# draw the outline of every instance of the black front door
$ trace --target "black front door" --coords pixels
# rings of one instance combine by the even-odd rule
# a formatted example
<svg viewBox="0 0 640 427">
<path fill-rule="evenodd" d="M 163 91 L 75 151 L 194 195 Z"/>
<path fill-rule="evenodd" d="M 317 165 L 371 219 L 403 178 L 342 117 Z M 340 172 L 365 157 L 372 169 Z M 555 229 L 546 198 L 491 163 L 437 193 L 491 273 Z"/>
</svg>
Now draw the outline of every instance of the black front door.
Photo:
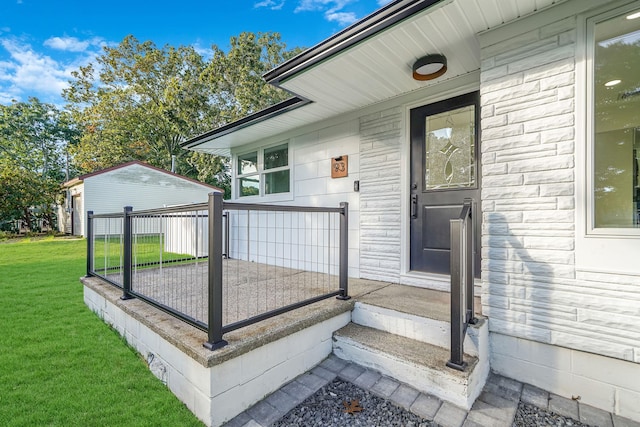
<svg viewBox="0 0 640 427">
<path fill-rule="evenodd" d="M 432 104 L 412 109 L 410 114 L 411 144 L 411 205 L 410 269 L 416 271 L 443 274 L 449 274 L 450 264 L 450 233 L 449 220 L 459 216 L 465 198 L 471 198 L 475 201 L 473 215 L 475 230 L 475 275 L 479 278 L 480 266 L 479 240 L 480 220 L 480 202 L 479 140 L 478 136 L 479 114 L 479 93 L 475 92 Z"/>
</svg>

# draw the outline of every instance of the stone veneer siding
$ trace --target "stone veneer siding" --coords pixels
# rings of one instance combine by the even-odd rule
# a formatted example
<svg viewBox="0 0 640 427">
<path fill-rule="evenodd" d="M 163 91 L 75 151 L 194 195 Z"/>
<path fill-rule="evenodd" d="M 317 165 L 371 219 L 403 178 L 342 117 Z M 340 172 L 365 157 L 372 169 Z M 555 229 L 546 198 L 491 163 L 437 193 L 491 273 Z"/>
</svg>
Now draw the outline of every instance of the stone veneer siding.
<svg viewBox="0 0 640 427">
<path fill-rule="evenodd" d="M 577 18 L 573 16 L 495 44 L 482 47 L 481 81 L 483 189 L 483 312 L 491 318 L 490 331 L 640 363 L 640 331 L 629 327 L 640 314 L 640 289 L 638 277 L 578 272 L 575 267 L 575 216 L 576 144 L 586 144 L 576 140 L 576 85 Z"/>
<path fill-rule="evenodd" d="M 640 399 L 640 331 L 633 326 L 640 315 L 640 280 L 638 276 L 580 271 L 576 266 L 576 240 L 576 207 L 581 216 L 583 198 L 574 193 L 583 166 L 576 164 L 576 152 L 588 149 L 576 126 L 578 114 L 584 114 L 577 103 L 576 92 L 584 89 L 576 80 L 578 68 L 585 65 L 575 59 L 581 47 L 577 29 L 581 22 L 576 15 L 542 26 L 528 26 L 536 29 L 514 36 L 513 32 L 494 44 L 496 32 L 489 37 L 481 36 L 482 178 L 483 226 L 482 230 L 483 260 L 483 313 L 489 316 L 492 369 L 501 373 L 635 420 L 640 420 L 637 403 Z M 583 3 L 571 2 L 568 7 L 581 8 Z"/>
<path fill-rule="evenodd" d="M 400 107 L 396 107 L 360 117 L 360 273 L 362 278 L 399 282 L 400 271 L 401 237 L 401 174 L 407 172 L 402 169 L 401 159 L 402 135 L 402 111 Z"/>
</svg>

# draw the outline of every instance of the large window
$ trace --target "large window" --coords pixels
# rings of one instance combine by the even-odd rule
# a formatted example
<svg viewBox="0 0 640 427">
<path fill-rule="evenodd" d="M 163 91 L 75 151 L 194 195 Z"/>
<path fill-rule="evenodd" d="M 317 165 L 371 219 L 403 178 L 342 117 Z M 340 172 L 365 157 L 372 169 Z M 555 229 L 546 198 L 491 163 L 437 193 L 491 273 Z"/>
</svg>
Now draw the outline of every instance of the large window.
<svg viewBox="0 0 640 427">
<path fill-rule="evenodd" d="M 289 156 L 288 143 L 275 146 L 256 150 L 246 153 L 237 156 L 237 166 L 236 173 L 237 191 L 238 197 L 277 194 L 280 193 L 288 193 L 290 190 L 290 179 Z"/>
<path fill-rule="evenodd" d="M 591 21 L 589 28 L 592 47 L 591 54 L 590 80 L 592 84 L 591 95 L 592 103 L 591 126 L 592 144 L 591 155 L 593 171 L 590 197 L 592 201 L 591 222 L 592 227 L 598 229 L 620 229 L 640 227 L 640 182 L 639 178 L 640 140 L 640 8 L 612 17 Z"/>
</svg>

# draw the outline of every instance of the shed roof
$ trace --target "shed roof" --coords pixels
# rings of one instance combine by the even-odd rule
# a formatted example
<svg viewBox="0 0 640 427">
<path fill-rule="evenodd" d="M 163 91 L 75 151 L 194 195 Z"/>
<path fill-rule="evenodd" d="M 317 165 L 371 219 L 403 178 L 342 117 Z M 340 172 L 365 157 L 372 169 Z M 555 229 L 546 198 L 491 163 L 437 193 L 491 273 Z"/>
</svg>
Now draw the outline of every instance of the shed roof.
<svg viewBox="0 0 640 427">
<path fill-rule="evenodd" d="M 169 171 L 148 164 L 140 161 L 135 160 L 125 163 L 76 177 L 62 184 L 63 188 L 69 188 L 82 183 L 85 179 L 89 178 L 132 166 L 137 165 L 143 167 L 177 178 L 210 188 L 215 191 L 224 192 L 224 190 L 212 185 Z"/>
<path fill-rule="evenodd" d="M 477 72 L 480 67 L 480 50 L 478 34 L 565 1 L 561 0 L 396 0 L 358 22 L 275 68 L 264 75 L 265 80 L 294 94 L 293 98 L 235 122 L 195 137 L 182 144 L 184 148 L 216 154 L 228 154 L 230 148 L 261 140 L 281 133 L 376 104 L 461 76 Z M 448 59 L 448 72 L 436 80 L 421 82 L 412 79 L 412 65 L 418 58 L 433 53 L 443 53 Z"/>
</svg>

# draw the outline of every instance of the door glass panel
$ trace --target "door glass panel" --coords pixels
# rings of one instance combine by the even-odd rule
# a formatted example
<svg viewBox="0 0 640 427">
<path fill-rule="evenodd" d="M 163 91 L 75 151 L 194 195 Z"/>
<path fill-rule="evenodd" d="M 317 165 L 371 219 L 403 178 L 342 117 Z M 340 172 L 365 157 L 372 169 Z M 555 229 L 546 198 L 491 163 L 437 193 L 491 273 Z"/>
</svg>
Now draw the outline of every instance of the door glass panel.
<svg viewBox="0 0 640 427">
<path fill-rule="evenodd" d="M 475 106 L 471 105 L 461 108 L 425 117 L 425 147 L 424 190 L 441 190 L 446 189 L 469 188 L 476 186 L 475 161 Z"/>
</svg>

